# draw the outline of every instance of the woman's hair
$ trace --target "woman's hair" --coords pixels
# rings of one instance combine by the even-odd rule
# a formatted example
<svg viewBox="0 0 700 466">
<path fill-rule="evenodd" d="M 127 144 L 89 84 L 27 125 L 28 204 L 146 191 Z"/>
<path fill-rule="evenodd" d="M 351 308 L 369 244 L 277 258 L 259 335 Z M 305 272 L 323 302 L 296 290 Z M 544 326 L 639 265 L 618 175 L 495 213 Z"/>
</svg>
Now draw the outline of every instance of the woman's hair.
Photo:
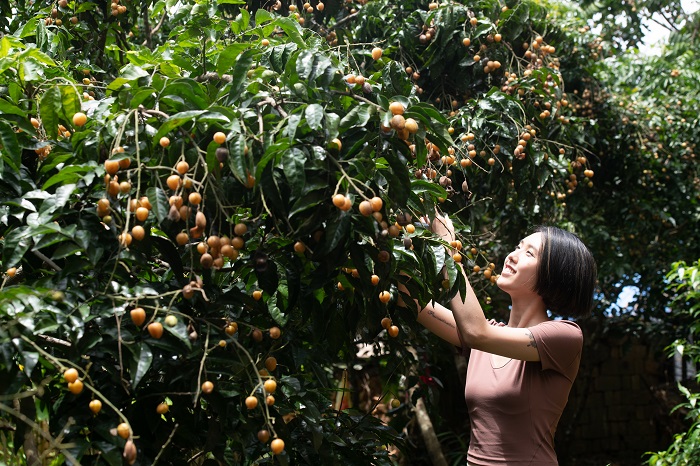
<svg viewBox="0 0 700 466">
<path fill-rule="evenodd" d="M 537 274 L 537 282 L 534 289 L 541 297 L 549 310 L 562 316 L 575 317 L 584 317 L 591 312 L 593 305 L 593 295 L 597 277 L 597 269 L 595 261 L 590 251 L 576 235 L 556 227 L 548 226 L 540 226 L 534 231 L 542 233 L 542 246 Z"/>
</svg>

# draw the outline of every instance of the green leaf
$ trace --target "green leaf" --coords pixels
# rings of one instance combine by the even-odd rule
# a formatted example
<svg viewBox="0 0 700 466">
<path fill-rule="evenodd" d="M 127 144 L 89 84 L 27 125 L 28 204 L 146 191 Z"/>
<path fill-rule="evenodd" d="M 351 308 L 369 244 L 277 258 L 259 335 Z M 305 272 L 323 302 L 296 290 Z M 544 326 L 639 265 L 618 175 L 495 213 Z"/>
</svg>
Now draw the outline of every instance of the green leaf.
<svg viewBox="0 0 700 466">
<path fill-rule="evenodd" d="M 254 56 L 257 52 L 253 49 L 248 49 L 241 53 L 235 65 L 232 75 L 231 87 L 229 91 L 229 103 L 235 102 L 238 98 L 244 83 L 247 77 L 247 73 L 252 64 Z"/>
<path fill-rule="evenodd" d="M 42 190 L 46 190 L 53 185 L 61 183 L 74 183 L 82 179 L 84 174 L 95 170 L 95 166 L 81 165 L 70 165 L 66 166 L 57 173 L 49 178 L 42 187 Z"/>
<path fill-rule="evenodd" d="M 165 136 L 173 130 L 186 123 L 195 121 L 196 117 L 205 113 L 205 110 L 192 110 L 176 113 L 165 120 L 154 137 L 154 143 L 157 144 L 161 137 Z"/>
<path fill-rule="evenodd" d="M 0 99 L 0 114 L 11 114 L 16 115 L 27 118 L 27 113 L 23 110 L 7 101 L 3 99 Z"/>
<path fill-rule="evenodd" d="M 284 175 L 287 179 L 293 195 L 295 198 L 300 196 L 304 189 L 305 183 L 305 176 L 304 167 L 306 160 L 306 156 L 300 149 L 292 148 L 292 149 L 283 153 L 282 160 L 282 168 L 284 171 Z"/>
<path fill-rule="evenodd" d="M 11 231 L 11 232 L 5 236 L 4 246 L 2 250 L 3 264 L 9 267 L 19 265 L 24 255 L 28 250 L 31 244 L 31 237 L 26 236 L 29 229 L 29 227 L 22 227 Z"/>
<path fill-rule="evenodd" d="M 14 166 L 17 171 L 21 165 L 21 160 L 22 150 L 20 146 L 15 133 L 11 126 L 6 122 L 0 119 L 0 141 L 3 147 L 2 152 L 3 156 L 7 156 L 9 160 Z"/>
<path fill-rule="evenodd" d="M 303 50 L 297 58 L 296 66 L 296 70 L 299 76 L 303 80 L 307 80 L 310 84 L 314 82 L 316 78 L 326 73 L 327 69 L 331 68 L 332 64 L 329 58 L 318 53 L 318 51 L 307 50 Z"/>
<path fill-rule="evenodd" d="M 246 184 L 249 172 L 245 152 L 246 143 L 245 138 L 242 134 L 235 134 L 229 141 L 229 150 L 228 165 L 235 177 L 242 183 Z"/>
<path fill-rule="evenodd" d="M 43 125 L 47 135 L 51 139 L 56 139 L 58 134 L 59 117 L 62 107 L 62 96 L 59 87 L 55 85 L 48 88 L 40 100 L 40 114 Z"/>
<path fill-rule="evenodd" d="M 275 24 L 281 28 L 294 43 L 300 46 L 304 46 L 306 45 L 300 32 L 301 27 L 297 21 L 293 21 L 290 17 L 284 17 L 276 19 Z M 293 44 L 287 43 L 285 47 Z M 296 48 L 294 46 L 294 51 Z"/>
<path fill-rule="evenodd" d="M 149 346 L 144 342 L 137 345 L 126 345 L 132 352 L 131 368 L 132 378 L 132 387 L 135 389 L 149 370 L 153 360 L 153 355 Z"/>
<path fill-rule="evenodd" d="M 163 222 L 168 215 L 169 209 L 168 197 L 164 190 L 158 187 L 151 187 L 146 190 L 146 195 L 151 203 L 153 212 L 155 215 L 159 223 Z"/>
<path fill-rule="evenodd" d="M 63 114 L 67 121 L 72 119 L 73 115 L 81 111 L 81 97 L 73 86 L 60 86 L 60 90 L 62 98 L 62 104 Z"/>
<path fill-rule="evenodd" d="M 216 65 L 217 73 L 220 75 L 227 73 L 234 65 L 242 52 L 250 48 L 253 45 L 249 43 L 235 43 L 226 47 L 220 54 Z"/>
<path fill-rule="evenodd" d="M 373 113 L 375 107 L 364 104 L 360 104 L 352 109 L 351 111 L 340 120 L 339 127 L 345 130 L 352 127 L 361 127 L 366 125 Z"/>
<path fill-rule="evenodd" d="M 311 104 L 306 107 L 305 114 L 307 123 L 312 130 L 318 131 L 323 129 L 324 110 L 322 106 L 318 104 Z"/>
<path fill-rule="evenodd" d="M 393 94 L 405 96 L 410 95 L 413 87 L 411 82 L 408 78 L 404 69 L 397 61 L 389 61 L 382 72 L 383 86 L 384 92 L 387 94 Z"/>
</svg>

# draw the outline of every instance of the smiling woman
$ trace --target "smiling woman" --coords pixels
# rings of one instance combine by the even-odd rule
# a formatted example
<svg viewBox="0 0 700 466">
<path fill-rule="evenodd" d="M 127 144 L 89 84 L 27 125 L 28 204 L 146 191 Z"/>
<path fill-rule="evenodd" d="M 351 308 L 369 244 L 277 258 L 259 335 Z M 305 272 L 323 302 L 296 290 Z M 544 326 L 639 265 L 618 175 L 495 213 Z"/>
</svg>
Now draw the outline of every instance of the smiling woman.
<svg viewBox="0 0 700 466">
<path fill-rule="evenodd" d="M 450 303 L 450 308 L 432 302 L 419 313 L 418 321 L 438 336 L 462 348 L 469 360 L 464 396 L 470 413 L 471 433 L 468 460 L 470 466 L 520 464 L 558 465 L 553 439 L 558 421 L 567 402 L 569 393 L 578 371 L 583 340 L 582 332 L 574 322 L 563 320 L 549 320 L 548 310 L 564 316 L 582 317 L 590 312 L 596 279 L 596 264 L 589 250 L 576 235 L 554 227 L 541 227 L 521 241 L 505 260 L 503 271 L 497 280 L 498 287 L 510 295 L 512 304 L 508 325 L 487 321 L 478 300 L 468 283 L 465 296 L 455 296 Z M 449 218 L 437 217 L 432 224 L 432 230 L 448 243 L 455 240 L 454 228 Z"/>
</svg>

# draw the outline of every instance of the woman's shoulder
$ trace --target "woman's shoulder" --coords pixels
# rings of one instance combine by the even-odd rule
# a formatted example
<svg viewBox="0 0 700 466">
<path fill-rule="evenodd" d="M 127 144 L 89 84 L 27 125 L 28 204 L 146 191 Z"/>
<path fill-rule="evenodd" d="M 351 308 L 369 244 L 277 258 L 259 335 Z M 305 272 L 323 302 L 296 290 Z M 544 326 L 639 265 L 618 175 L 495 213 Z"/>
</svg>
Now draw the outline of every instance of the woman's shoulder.
<svg viewBox="0 0 700 466">
<path fill-rule="evenodd" d="M 583 334 L 581 329 L 576 322 L 566 320 L 549 320 L 536 325 L 530 328 L 531 332 L 540 339 L 547 340 L 560 340 L 569 341 L 578 345 L 582 344 L 583 340 Z"/>
<path fill-rule="evenodd" d="M 550 331 L 554 330 L 558 330 L 563 332 L 582 333 L 582 330 L 576 322 L 568 320 L 550 320 L 539 323 L 533 327 L 536 328 L 543 327 Z"/>
</svg>

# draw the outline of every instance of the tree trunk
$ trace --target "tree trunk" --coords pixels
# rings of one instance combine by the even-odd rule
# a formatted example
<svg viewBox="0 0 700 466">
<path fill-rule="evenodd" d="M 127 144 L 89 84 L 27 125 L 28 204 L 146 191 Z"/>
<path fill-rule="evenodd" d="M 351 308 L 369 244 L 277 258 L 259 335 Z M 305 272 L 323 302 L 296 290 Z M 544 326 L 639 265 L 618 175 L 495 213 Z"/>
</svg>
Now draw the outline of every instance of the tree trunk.
<svg viewBox="0 0 700 466">
<path fill-rule="evenodd" d="M 415 411 L 422 436 L 433 465 L 438 466 L 449 466 L 444 456 L 438 439 L 436 435 L 431 421 L 422 398 L 419 398 L 416 403 Z"/>
</svg>

